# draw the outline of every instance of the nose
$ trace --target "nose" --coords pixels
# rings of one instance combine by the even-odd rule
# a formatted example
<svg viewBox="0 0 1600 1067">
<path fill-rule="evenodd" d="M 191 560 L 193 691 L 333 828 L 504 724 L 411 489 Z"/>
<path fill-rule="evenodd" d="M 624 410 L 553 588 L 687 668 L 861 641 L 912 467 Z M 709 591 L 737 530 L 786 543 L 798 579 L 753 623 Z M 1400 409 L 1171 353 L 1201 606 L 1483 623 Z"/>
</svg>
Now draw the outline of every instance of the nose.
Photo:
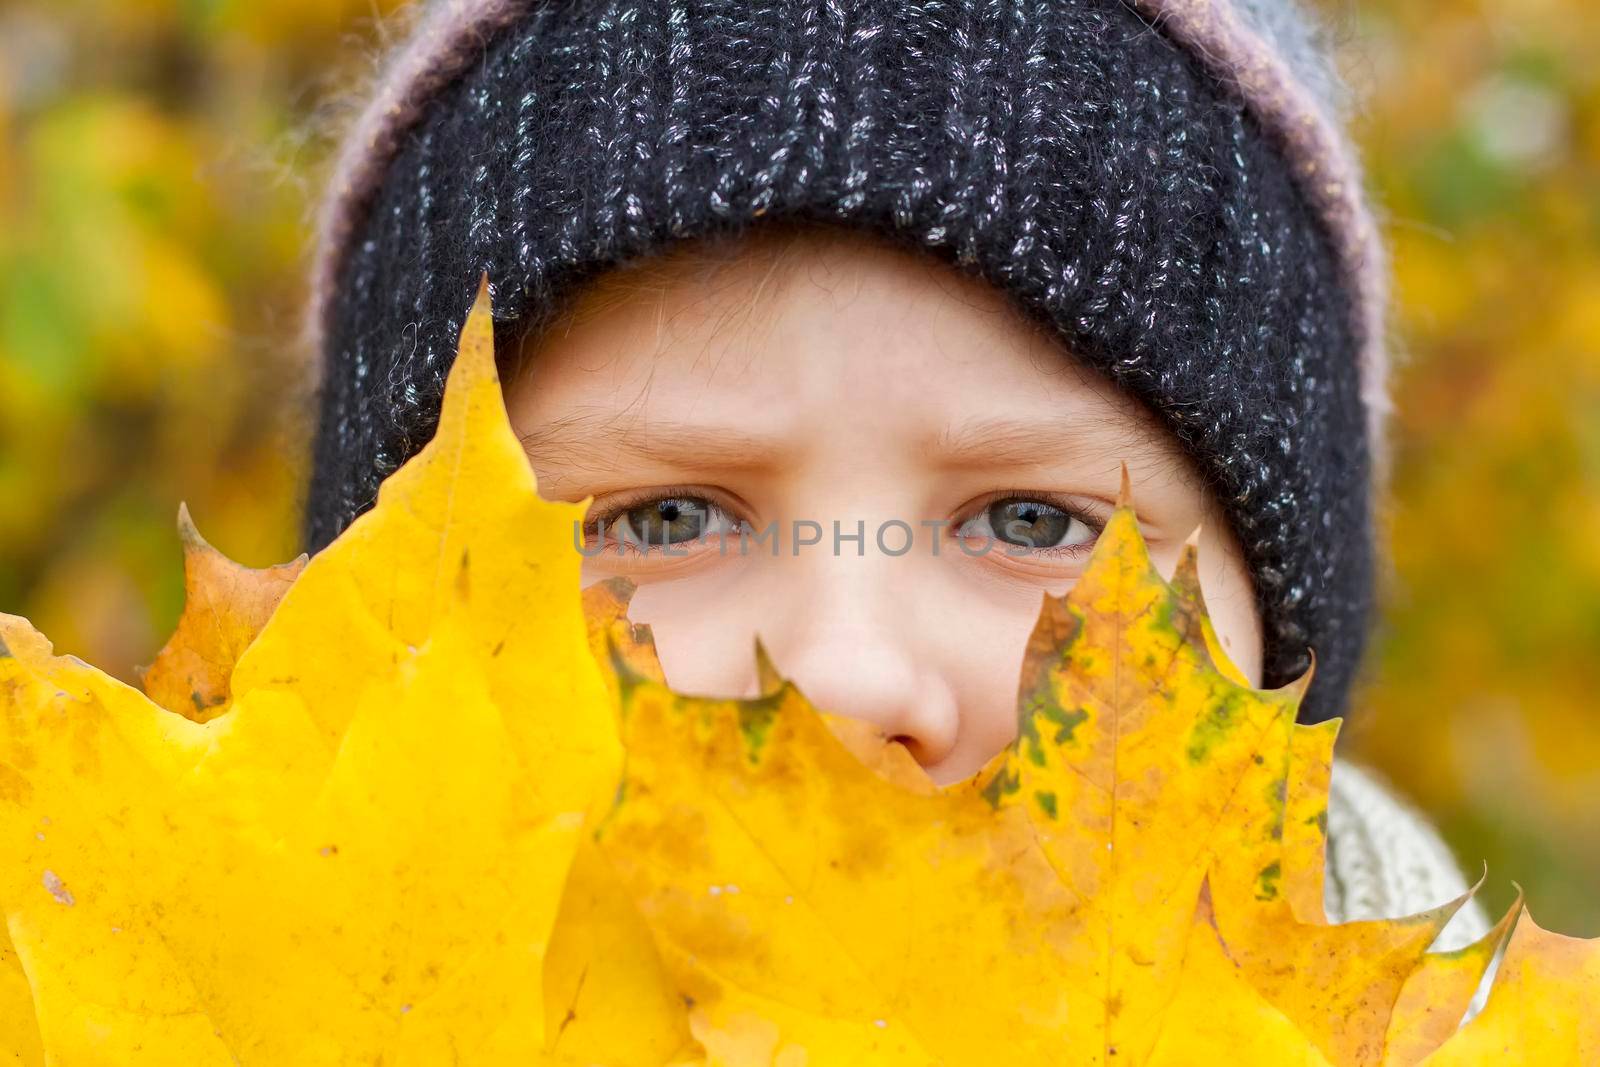
<svg viewBox="0 0 1600 1067">
<path fill-rule="evenodd" d="M 762 641 L 780 674 L 792 680 L 817 709 L 866 721 L 903 743 L 923 767 L 932 767 L 948 757 L 956 745 L 961 720 L 954 689 L 941 671 L 937 656 L 920 650 L 906 598 L 895 596 L 883 560 L 832 559 L 807 578 L 804 595 L 776 625 L 762 628 Z"/>
</svg>

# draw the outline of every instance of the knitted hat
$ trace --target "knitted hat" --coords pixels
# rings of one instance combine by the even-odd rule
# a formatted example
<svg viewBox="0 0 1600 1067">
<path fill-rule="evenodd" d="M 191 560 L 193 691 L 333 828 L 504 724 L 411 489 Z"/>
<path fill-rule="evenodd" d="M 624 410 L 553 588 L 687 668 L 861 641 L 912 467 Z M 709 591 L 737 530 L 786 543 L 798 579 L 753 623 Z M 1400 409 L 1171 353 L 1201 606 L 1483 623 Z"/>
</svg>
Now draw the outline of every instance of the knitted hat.
<svg viewBox="0 0 1600 1067">
<path fill-rule="evenodd" d="M 1240 539 L 1265 632 L 1265 683 L 1279 686 L 1318 664 L 1301 716 L 1310 721 L 1341 713 L 1365 642 L 1373 585 L 1372 495 L 1385 411 L 1386 267 L 1354 154 L 1341 131 L 1346 104 L 1319 26 L 1289 0 L 443 0 L 392 58 L 338 156 L 322 219 L 310 327 L 323 355 L 321 409 L 307 519 L 309 547 L 322 547 L 373 501 L 378 483 L 430 438 L 456 336 L 481 271 L 493 279 L 497 323 L 535 330 L 586 277 L 684 238 L 734 232 L 778 217 L 860 227 L 937 255 L 995 285 L 1056 330 L 1074 355 L 1144 401 L 1194 458 Z"/>
</svg>

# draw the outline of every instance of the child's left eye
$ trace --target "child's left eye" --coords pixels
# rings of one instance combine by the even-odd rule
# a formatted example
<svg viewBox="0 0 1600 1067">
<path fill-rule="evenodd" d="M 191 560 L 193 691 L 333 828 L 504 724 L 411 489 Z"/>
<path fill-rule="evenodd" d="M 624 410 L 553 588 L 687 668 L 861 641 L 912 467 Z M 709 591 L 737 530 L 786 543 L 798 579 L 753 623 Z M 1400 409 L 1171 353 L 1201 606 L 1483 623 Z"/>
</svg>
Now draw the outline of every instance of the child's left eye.
<svg viewBox="0 0 1600 1067">
<path fill-rule="evenodd" d="M 1029 553 L 1046 552 L 1066 553 L 1087 550 L 1097 538 L 1100 528 L 1096 521 L 1065 506 L 1034 497 L 1007 496 L 990 501 L 958 527 L 957 535 L 1018 547 Z"/>
</svg>

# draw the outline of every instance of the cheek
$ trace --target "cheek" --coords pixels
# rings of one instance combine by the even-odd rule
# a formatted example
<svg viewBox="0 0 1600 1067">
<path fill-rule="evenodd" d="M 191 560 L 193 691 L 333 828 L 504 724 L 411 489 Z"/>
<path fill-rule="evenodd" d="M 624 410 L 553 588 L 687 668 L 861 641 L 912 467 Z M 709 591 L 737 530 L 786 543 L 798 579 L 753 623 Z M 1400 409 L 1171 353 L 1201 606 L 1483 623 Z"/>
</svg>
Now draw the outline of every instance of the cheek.
<svg viewBox="0 0 1600 1067">
<path fill-rule="evenodd" d="M 1254 686 L 1261 685 L 1263 662 L 1263 632 L 1250 577 L 1237 544 L 1231 534 L 1210 535 L 1203 530 L 1200 545 L 1199 566 L 1202 590 L 1208 613 L 1224 650 Z M 1216 529 L 1219 524 L 1213 523 L 1206 530 Z M 1170 574 L 1170 566 L 1163 572 Z"/>
<path fill-rule="evenodd" d="M 1260 687 L 1262 671 L 1261 634 L 1253 604 L 1244 603 L 1241 597 L 1212 608 L 1208 598 L 1208 609 L 1223 649 L 1254 687 Z"/>
<path fill-rule="evenodd" d="M 985 598 L 968 597 L 964 602 L 947 605 L 952 624 L 937 655 L 961 706 L 961 724 L 956 745 L 945 759 L 928 769 L 933 778 L 942 785 L 972 777 L 1017 737 L 1017 691 L 1023 657 L 1038 614 L 1040 595 L 1037 590 L 1024 591 L 1007 589 Z"/>
<path fill-rule="evenodd" d="M 771 614 L 772 592 L 754 593 L 748 574 L 740 574 L 738 566 L 696 566 L 679 577 L 641 581 L 630 601 L 628 615 L 633 622 L 649 625 L 661 665 L 670 684 L 680 692 L 706 696 L 747 698 L 759 695 L 753 644 Z"/>
<path fill-rule="evenodd" d="M 711 696 L 750 697 L 758 693 L 753 644 L 759 634 L 781 671 L 818 703 L 847 715 L 875 720 L 887 731 L 913 739 L 931 777 L 943 785 L 970 777 L 1013 740 L 1016 730 L 1016 692 L 1022 658 L 1038 613 L 1041 591 L 974 571 L 966 561 L 944 559 L 915 562 L 906 557 L 879 570 L 819 577 L 814 570 L 785 559 L 765 567 L 713 566 L 679 578 L 641 584 L 630 606 L 630 618 L 650 625 L 667 679 L 679 691 Z M 918 694 L 936 694 L 935 707 L 897 708 L 900 699 L 915 701 Z M 947 703 L 954 705 L 955 726 L 948 737 L 940 718 Z"/>
</svg>

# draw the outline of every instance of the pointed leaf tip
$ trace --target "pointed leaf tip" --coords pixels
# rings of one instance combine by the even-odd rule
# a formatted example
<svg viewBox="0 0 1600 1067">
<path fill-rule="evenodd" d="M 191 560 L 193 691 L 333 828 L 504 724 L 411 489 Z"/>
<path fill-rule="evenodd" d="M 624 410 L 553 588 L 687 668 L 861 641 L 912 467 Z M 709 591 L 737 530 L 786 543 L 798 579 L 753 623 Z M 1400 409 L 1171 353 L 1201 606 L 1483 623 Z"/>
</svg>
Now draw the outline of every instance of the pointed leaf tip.
<svg viewBox="0 0 1600 1067">
<path fill-rule="evenodd" d="M 1296 678 L 1289 681 L 1279 688 L 1279 692 L 1293 695 L 1297 710 L 1303 703 L 1306 695 L 1314 679 L 1317 666 L 1317 661 L 1315 649 L 1308 647 L 1307 652 L 1309 659 L 1308 665 L 1302 674 Z"/>
<path fill-rule="evenodd" d="M 1123 461 L 1120 465 L 1120 485 L 1115 505 L 1118 509 L 1132 507 L 1131 477 L 1127 463 Z"/>
<path fill-rule="evenodd" d="M 179 504 L 176 522 L 183 556 L 185 604 L 176 629 L 150 665 L 134 668 L 145 694 L 166 710 L 201 722 L 223 713 L 230 700 L 230 678 L 233 668 L 309 560 L 305 553 L 290 562 L 257 569 L 237 564 L 210 544 L 199 531 L 185 502 Z"/>
<path fill-rule="evenodd" d="M 194 523 L 186 501 L 180 501 L 177 516 L 177 527 L 181 544 L 186 550 L 192 545 L 198 546 L 206 544 Z"/>
<path fill-rule="evenodd" d="M 1198 570 L 1198 547 L 1191 541 L 1184 544 L 1169 584 L 1181 595 L 1189 598 L 1203 611 L 1205 610 Z"/>
<path fill-rule="evenodd" d="M 468 320 L 468 326 L 478 323 L 487 323 L 492 325 L 493 309 L 492 289 L 488 274 L 484 272 L 480 278 L 480 283 L 469 311 Z"/>
<path fill-rule="evenodd" d="M 610 594 L 624 611 L 631 602 L 631 598 L 637 590 L 637 585 L 631 578 L 624 576 L 615 576 L 597 584 Z"/>
<path fill-rule="evenodd" d="M 759 696 L 771 696 L 784 687 L 786 681 L 775 665 L 758 634 L 754 640 L 754 654 L 758 684 Z"/>
<path fill-rule="evenodd" d="M 459 335 L 458 350 L 447 384 L 444 403 L 449 407 L 452 393 L 467 394 L 466 382 L 497 381 L 498 376 L 495 361 L 492 297 L 487 272 L 480 278 L 480 285 Z"/>
<path fill-rule="evenodd" d="M 1526 910 L 1526 898 L 1521 886 L 1513 882 L 1515 890 L 1514 900 L 1505 912 L 1476 944 L 1483 946 L 1492 955 L 1497 954 L 1507 943 L 1515 925 Z M 1488 864 L 1484 863 L 1484 875 L 1472 891 L 1475 895 L 1478 888 L 1486 882 L 1488 871 Z"/>
<path fill-rule="evenodd" d="M 1485 862 L 1479 879 L 1470 886 L 1458 899 L 1456 906 L 1457 910 L 1475 897 L 1486 883 L 1489 872 L 1487 862 Z"/>
<path fill-rule="evenodd" d="M 1432 950 L 1422 957 L 1402 988 L 1389 1020 L 1384 1042 L 1384 1067 L 1421 1064 L 1457 1031 L 1477 1000 L 1487 971 L 1508 936 L 1523 906 L 1520 894 L 1511 909 L 1482 938 L 1453 950 Z"/>
</svg>

